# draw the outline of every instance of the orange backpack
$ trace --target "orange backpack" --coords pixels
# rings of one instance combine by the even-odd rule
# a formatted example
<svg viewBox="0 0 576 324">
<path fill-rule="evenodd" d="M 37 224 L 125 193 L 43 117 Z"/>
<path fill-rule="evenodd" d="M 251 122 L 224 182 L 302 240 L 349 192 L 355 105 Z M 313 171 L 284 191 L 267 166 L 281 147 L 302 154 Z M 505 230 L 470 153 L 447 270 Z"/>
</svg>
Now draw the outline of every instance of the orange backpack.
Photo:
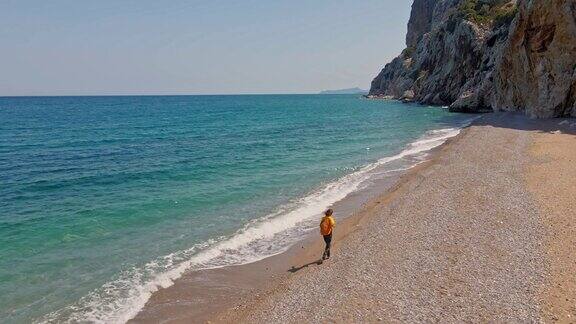
<svg viewBox="0 0 576 324">
<path fill-rule="evenodd" d="M 332 226 L 330 217 L 324 217 L 321 222 L 320 225 L 320 231 L 322 235 L 327 235 L 331 234 L 332 230 Z"/>
</svg>

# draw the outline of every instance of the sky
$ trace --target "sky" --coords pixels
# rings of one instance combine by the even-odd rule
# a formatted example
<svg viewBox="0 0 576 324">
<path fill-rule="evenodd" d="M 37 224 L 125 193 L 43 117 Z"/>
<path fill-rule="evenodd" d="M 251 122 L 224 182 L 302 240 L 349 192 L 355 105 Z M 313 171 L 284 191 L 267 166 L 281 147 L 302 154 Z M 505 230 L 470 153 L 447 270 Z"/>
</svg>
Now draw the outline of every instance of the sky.
<svg viewBox="0 0 576 324">
<path fill-rule="evenodd" d="M 367 89 L 373 77 L 405 47 L 405 36 L 411 1 L 405 0 L 176 0 L 167 1 L 147 0 L 108 0 L 90 1 L 68 0 L 0 0 L 0 96 L 43 95 L 203 94 L 315 93 L 322 90 L 358 87 Z"/>
</svg>

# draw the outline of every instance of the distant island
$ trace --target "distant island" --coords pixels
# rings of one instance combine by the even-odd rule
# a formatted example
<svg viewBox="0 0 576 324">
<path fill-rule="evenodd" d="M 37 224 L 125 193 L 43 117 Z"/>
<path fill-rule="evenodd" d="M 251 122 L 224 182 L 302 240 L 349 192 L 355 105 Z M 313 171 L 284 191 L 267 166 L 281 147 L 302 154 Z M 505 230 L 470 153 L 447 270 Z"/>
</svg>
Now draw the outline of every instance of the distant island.
<svg viewBox="0 0 576 324">
<path fill-rule="evenodd" d="M 356 88 L 351 88 L 335 90 L 325 90 L 320 92 L 319 94 L 367 94 L 368 92 L 368 90 L 360 89 L 362 88 L 354 87 Z"/>
</svg>

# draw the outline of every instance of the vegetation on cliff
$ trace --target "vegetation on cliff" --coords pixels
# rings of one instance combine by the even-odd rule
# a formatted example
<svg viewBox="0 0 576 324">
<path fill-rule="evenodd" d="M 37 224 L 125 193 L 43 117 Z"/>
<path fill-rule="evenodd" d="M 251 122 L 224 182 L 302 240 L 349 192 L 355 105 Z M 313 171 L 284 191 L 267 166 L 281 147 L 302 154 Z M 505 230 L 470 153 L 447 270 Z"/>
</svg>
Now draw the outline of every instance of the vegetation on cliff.
<svg viewBox="0 0 576 324">
<path fill-rule="evenodd" d="M 508 0 L 466 0 L 461 3 L 459 11 L 462 18 L 481 25 L 499 27 L 506 24 L 510 24 L 512 20 L 517 14 L 517 4 Z"/>
</svg>

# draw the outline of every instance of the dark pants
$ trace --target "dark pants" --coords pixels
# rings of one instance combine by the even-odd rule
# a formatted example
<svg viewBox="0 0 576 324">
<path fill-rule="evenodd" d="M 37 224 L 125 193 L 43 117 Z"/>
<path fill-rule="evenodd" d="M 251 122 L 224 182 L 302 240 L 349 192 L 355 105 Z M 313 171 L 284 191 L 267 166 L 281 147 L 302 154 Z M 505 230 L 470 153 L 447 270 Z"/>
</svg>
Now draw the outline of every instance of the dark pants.
<svg viewBox="0 0 576 324">
<path fill-rule="evenodd" d="M 330 235 L 324 235 L 323 237 L 326 244 L 323 256 L 323 260 L 324 259 L 330 258 L 330 251 L 332 236 L 332 234 L 328 234 Z"/>
</svg>

